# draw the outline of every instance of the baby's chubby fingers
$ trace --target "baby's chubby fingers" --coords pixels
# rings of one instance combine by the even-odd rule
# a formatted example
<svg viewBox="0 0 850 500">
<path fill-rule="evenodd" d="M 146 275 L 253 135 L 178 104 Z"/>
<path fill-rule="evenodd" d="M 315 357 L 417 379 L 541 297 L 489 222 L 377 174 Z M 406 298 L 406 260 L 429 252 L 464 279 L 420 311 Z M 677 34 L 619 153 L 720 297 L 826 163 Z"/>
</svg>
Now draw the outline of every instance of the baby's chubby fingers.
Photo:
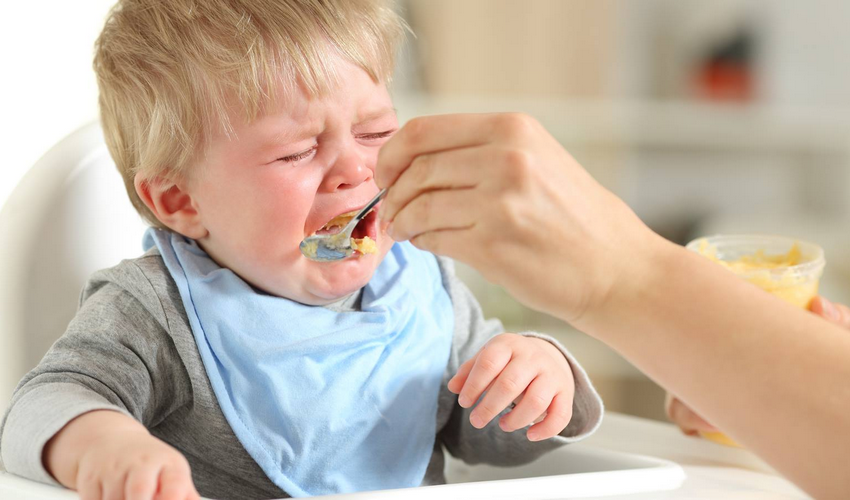
<svg viewBox="0 0 850 500">
<path fill-rule="evenodd" d="M 76 488 L 80 498 L 80 500 L 102 500 L 102 487 L 99 479 L 95 474 L 82 473 L 77 479 L 77 484 Z"/>
<path fill-rule="evenodd" d="M 471 407 L 475 402 L 479 400 L 484 391 L 492 384 L 511 359 L 511 350 L 491 340 L 479 352 L 474 359 L 474 362 L 459 394 L 458 403 L 465 408 Z"/>
<path fill-rule="evenodd" d="M 516 430 L 530 425 L 538 419 L 542 415 L 546 413 L 556 394 L 556 386 L 550 383 L 543 377 L 537 377 L 528 385 L 522 397 L 513 410 L 501 418 L 499 424 L 501 429 L 507 432 L 512 432 Z"/>
<path fill-rule="evenodd" d="M 160 468 L 158 465 L 148 465 L 138 466 L 130 470 L 127 476 L 124 486 L 124 498 L 127 500 L 149 500 L 154 498 L 158 487 L 158 479 Z"/>
<path fill-rule="evenodd" d="M 458 401 L 461 406 L 467 408 L 478 402 L 470 415 L 470 423 L 477 428 L 484 427 L 513 401 L 521 398 L 513 410 L 499 420 L 500 429 L 509 432 L 534 424 L 529 430 L 528 438 L 532 440 L 546 439 L 558 434 L 566 427 L 572 416 L 572 402 L 575 390 L 572 369 L 560 350 L 547 340 L 521 335 L 506 333 L 492 338 L 474 357 L 463 364 L 448 384 L 451 391 L 460 394 Z"/>
<path fill-rule="evenodd" d="M 517 363 L 509 363 L 501 372 L 493 383 L 487 390 L 485 395 L 470 414 L 470 423 L 477 428 L 483 428 L 524 392 L 534 378 L 537 372 L 528 366 Z M 528 421 L 529 422 L 541 414 L 545 407 Z"/>
<path fill-rule="evenodd" d="M 159 476 L 159 493 L 156 497 L 156 500 L 183 500 L 200 498 L 192 482 L 190 471 L 188 465 L 178 464 L 172 464 L 163 468 Z"/>
<path fill-rule="evenodd" d="M 548 408 L 546 417 L 540 422 L 530 427 L 527 432 L 527 438 L 531 441 L 538 441 L 551 438 L 560 433 L 569 423 L 572 417 L 572 408 L 573 394 L 559 393 L 554 398 Z"/>
<path fill-rule="evenodd" d="M 477 358 L 477 355 L 462 364 L 455 375 L 448 382 L 447 387 L 453 394 L 459 394 L 463 388 L 466 381 Z"/>
<path fill-rule="evenodd" d="M 102 500 L 124 500 L 125 485 L 128 472 L 120 469 L 112 469 L 111 473 L 101 479 L 101 495 Z"/>
</svg>

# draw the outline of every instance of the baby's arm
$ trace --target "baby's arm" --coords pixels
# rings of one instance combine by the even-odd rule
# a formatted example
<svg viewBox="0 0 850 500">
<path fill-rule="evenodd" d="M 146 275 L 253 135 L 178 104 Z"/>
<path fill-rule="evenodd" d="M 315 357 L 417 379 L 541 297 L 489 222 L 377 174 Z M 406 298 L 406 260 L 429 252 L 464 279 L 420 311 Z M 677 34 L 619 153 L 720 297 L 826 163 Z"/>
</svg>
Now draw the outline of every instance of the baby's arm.
<svg viewBox="0 0 850 500">
<path fill-rule="evenodd" d="M 187 402 L 188 376 L 168 333 L 163 329 L 164 318 L 156 318 L 130 293 L 112 284 L 106 284 L 88 297 L 62 337 L 19 385 L 0 429 L 0 450 L 5 468 L 10 472 L 35 480 L 51 483 L 56 479 L 65 486 L 82 488 L 83 499 L 109 498 L 110 480 L 126 480 L 135 475 L 123 476 L 124 472 L 143 469 L 167 454 L 169 464 L 181 462 L 174 457 L 177 452 L 149 434 L 145 426 L 154 427 Z M 86 491 L 86 485 L 99 480 L 97 489 Z M 184 479 L 190 479 L 187 466 L 181 474 Z M 96 462 L 110 464 L 101 468 Z"/>
<path fill-rule="evenodd" d="M 44 448 L 44 466 L 64 486 L 77 490 L 83 500 L 105 498 L 123 498 L 129 500 L 145 500 L 153 498 L 164 500 L 192 500 L 200 498 L 192 483 L 189 465 L 183 455 L 167 444 L 151 435 L 144 426 L 132 418 L 115 411 L 97 410 L 76 417 L 54 436 Z"/>
</svg>

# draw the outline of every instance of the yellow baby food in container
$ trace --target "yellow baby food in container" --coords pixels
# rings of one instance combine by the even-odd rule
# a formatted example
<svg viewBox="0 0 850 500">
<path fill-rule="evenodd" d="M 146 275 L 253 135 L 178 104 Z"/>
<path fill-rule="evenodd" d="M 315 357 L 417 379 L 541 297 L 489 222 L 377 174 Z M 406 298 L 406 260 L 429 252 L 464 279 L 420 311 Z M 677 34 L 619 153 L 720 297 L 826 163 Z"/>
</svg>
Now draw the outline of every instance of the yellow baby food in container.
<svg viewBox="0 0 850 500">
<path fill-rule="evenodd" d="M 808 309 L 813 298 L 817 295 L 819 282 L 825 265 L 824 253 L 821 247 L 814 244 L 786 237 L 754 234 L 752 235 L 718 235 L 696 239 L 688 244 L 686 248 L 702 255 L 725 267 L 740 277 L 770 293 L 796 306 Z M 721 432 L 702 432 L 701 436 L 716 442 L 732 446 L 739 446 L 736 442 Z"/>
</svg>

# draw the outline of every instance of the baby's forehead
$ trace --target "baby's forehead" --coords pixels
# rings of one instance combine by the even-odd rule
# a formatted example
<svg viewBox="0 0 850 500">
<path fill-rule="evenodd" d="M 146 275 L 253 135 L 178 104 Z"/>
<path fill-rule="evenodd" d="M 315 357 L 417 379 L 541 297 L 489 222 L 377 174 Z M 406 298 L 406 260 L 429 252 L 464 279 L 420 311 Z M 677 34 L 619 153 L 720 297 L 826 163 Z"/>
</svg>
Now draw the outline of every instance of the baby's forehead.
<svg viewBox="0 0 850 500">
<path fill-rule="evenodd" d="M 292 88 L 279 87 L 276 95 L 265 100 L 255 115 L 246 114 L 238 102 L 231 105 L 229 110 L 230 120 L 238 129 L 251 129 L 261 132 L 266 128 L 281 130 L 276 134 L 286 134 L 285 129 L 318 129 L 330 121 L 355 124 L 388 118 L 395 118 L 396 112 L 385 84 L 373 81 L 365 71 L 355 67 L 348 67 L 338 80 L 321 92 L 311 92 L 303 86 Z"/>
<path fill-rule="evenodd" d="M 94 65 L 100 91 L 101 115 L 109 148 L 126 184 L 131 186 L 135 179 L 178 178 L 199 162 L 197 158 L 222 138 L 236 137 L 236 122 L 249 122 L 266 108 L 280 78 L 285 89 L 299 80 L 313 94 L 333 86 L 337 73 L 336 56 L 366 72 L 374 80 L 388 81 L 393 72 L 396 49 L 405 32 L 405 23 L 384 0 L 277 0 L 270 2 L 251 0 L 212 0 L 185 2 L 138 0 L 121 0 L 108 17 L 96 44 Z M 130 191 L 134 206 L 143 207 L 144 203 Z M 149 210 L 140 209 L 149 221 L 158 221 Z"/>
</svg>

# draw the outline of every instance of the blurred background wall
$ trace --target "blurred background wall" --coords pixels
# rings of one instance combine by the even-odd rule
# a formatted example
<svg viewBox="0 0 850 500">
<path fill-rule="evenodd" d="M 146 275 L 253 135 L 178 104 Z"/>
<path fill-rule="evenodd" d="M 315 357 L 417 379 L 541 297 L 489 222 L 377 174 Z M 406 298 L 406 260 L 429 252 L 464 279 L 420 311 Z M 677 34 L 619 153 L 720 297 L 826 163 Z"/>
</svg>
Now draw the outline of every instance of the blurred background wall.
<svg viewBox="0 0 850 500">
<path fill-rule="evenodd" d="M 86 0 L 82 2 L 69 2 L 58 0 L 35 2 L 15 0 L 5 3 L 0 34 L 0 51 L 3 63 L 3 76 L 0 80 L 0 108 L 3 118 L 0 122 L 0 143 L 2 147 L 3 165 L 0 169 L 0 207 L 27 170 L 45 151 L 72 130 L 97 117 L 97 91 L 94 74 L 92 70 L 93 44 L 102 27 L 106 15 L 115 0 Z"/>
<path fill-rule="evenodd" d="M 416 34 L 403 49 L 392 89 L 402 121 L 420 114 L 473 111 L 524 111 L 536 117 L 602 183 L 626 200 L 649 226 L 678 244 L 703 234 L 746 231 L 784 234 L 820 243 L 826 249 L 828 264 L 821 292 L 837 300 L 850 303 L 850 240 L 845 236 L 850 212 L 850 23 L 850 3 L 843 0 L 640 0 L 398 0 L 398 6 Z M 61 137 L 96 116 L 96 89 L 91 67 L 92 45 L 113 0 L 51 1 L 37 3 L 18 1 L 8 4 L 0 37 L 6 70 L 0 84 L 4 165 L 0 172 L 0 204 L 33 162 Z M 510 330 L 536 329 L 558 336 L 584 363 L 610 409 L 661 419 L 663 391 L 610 349 L 562 323 L 523 307 L 468 268 L 460 271 L 490 315 L 499 316 Z"/>
</svg>

